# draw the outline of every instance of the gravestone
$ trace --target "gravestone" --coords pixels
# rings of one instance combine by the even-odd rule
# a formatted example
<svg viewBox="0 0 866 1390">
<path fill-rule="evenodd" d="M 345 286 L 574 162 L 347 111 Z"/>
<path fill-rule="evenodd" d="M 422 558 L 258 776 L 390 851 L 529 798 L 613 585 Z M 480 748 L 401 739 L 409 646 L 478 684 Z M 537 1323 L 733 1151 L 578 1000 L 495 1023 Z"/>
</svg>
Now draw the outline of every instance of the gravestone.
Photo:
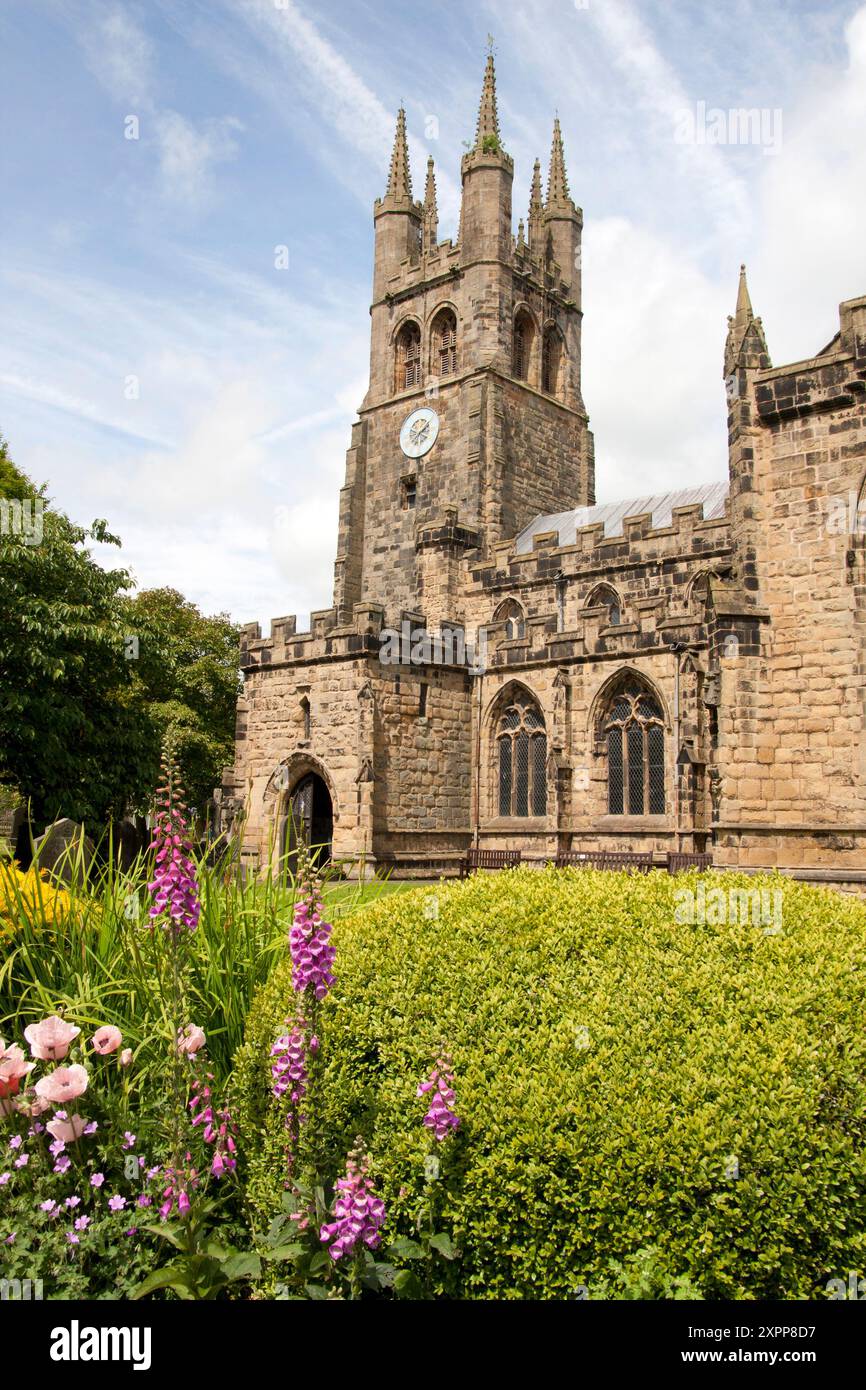
<svg viewBox="0 0 866 1390">
<path fill-rule="evenodd" d="M 143 846 L 139 831 L 131 819 L 124 819 L 115 826 L 114 837 L 115 853 L 118 866 L 122 872 L 128 872 L 134 864 L 138 854 Z"/>
<path fill-rule="evenodd" d="M 26 817 L 26 809 L 23 805 L 0 804 L 0 855 L 15 855 L 19 833 Z"/>
<path fill-rule="evenodd" d="M 95 853 L 93 843 L 86 834 L 83 826 L 68 818 L 62 818 L 47 827 L 45 833 L 34 842 L 34 861 L 53 878 L 67 886 L 71 885 L 74 879 L 89 872 Z"/>
</svg>

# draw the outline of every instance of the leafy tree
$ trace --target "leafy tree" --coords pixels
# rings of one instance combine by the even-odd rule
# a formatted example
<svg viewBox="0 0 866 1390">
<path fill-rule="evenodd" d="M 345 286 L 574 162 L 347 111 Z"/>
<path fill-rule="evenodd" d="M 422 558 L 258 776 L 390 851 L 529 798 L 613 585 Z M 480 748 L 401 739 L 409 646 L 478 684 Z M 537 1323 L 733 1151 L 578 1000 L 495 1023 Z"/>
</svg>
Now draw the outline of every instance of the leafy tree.
<svg viewBox="0 0 866 1390">
<path fill-rule="evenodd" d="M 0 783 L 9 783 L 30 801 L 34 823 L 65 815 L 99 828 L 131 807 L 146 809 L 158 779 L 161 740 L 170 729 L 190 802 L 201 810 L 234 751 L 235 702 L 240 688 L 238 627 L 224 614 L 208 618 L 174 589 L 161 588 L 130 596 L 133 580 L 125 569 L 105 569 L 93 559 L 86 542 L 120 545 L 101 520 L 85 530 L 48 506 L 43 493 L 9 459 L 7 446 L 0 440 L 0 601 Z M 41 532 L 21 525 L 23 509 L 38 507 Z"/>
<path fill-rule="evenodd" d="M 233 761 L 236 700 L 240 690 L 238 628 L 225 613 L 206 618 L 195 605 L 171 587 L 143 591 L 127 603 L 129 629 L 138 636 L 137 657 L 133 664 L 137 696 L 161 737 L 171 731 L 176 755 L 190 804 L 201 810 L 219 781 L 223 767 Z"/>
<path fill-rule="evenodd" d="M 37 490 L 30 480 L 21 472 L 17 468 L 8 456 L 8 443 L 0 437 L 0 498 L 22 500 L 36 498 Z"/>
<path fill-rule="evenodd" d="M 133 582 L 125 569 L 104 569 L 93 559 L 86 543 L 119 544 L 103 520 L 83 529 L 45 503 L 43 492 L 15 467 L 4 444 L 0 453 L 0 499 L 40 502 L 40 528 L 22 528 L 10 506 L 0 509 L 0 727 L 0 780 L 13 784 L 30 803 L 35 823 L 66 815 L 98 827 L 147 794 L 146 778 L 157 749 L 157 729 L 142 713 L 125 644 L 127 629 L 123 596 Z"/>
</svg>

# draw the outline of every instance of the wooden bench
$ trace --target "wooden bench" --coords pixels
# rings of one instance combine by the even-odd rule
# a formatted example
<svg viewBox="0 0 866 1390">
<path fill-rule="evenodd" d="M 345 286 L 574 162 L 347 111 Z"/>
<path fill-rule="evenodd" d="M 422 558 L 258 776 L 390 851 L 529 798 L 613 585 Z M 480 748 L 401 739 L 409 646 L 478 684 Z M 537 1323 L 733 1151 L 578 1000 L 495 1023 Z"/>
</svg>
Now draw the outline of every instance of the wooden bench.
<svg viewBox="0 0 866 1390">
<path fill-rule="evenodd" d="M 459 877 L 464 880 L 471 872 L 479 869 L 490 870 L 497 870 L 519 866 L 521 859 L 521 850 L 484 849 L 470 848 L 460 862 Z"/>
<path fill-rule="evenodd" d="M 605 856 L 603 851 L 565 851 L 558 854 L 555 862 L 557 868 L 572 867 L 592 868 L 602 870 L 605 866 L 604 862 Z"/>
<path fill-rule="evenodd" d="M 637 853 L 618 851 L 618 852 L 605 852 L 605 870 L 623 870 L 644 873 L 648 873 L 653 869 L 653 852 Z"/>
<path fill-rule="evenodd" d="M 557 854 L 556 867 L 561 868 L 570 866 L 599 869 L 607 871 L 619 871 L 623 870 L 647 873 L 653 868 L 653 852 L 637 853 L 621 851 L 570 851 Z"/>
<path fill-rule="evenodd" d="M 704 871 L 713 868 L 713 857 L 711 853 L 677 853 L 669 852 L 667 858 L 667 869 L 670 874 L 675 874 L 692 870 Z"/>
</svg>

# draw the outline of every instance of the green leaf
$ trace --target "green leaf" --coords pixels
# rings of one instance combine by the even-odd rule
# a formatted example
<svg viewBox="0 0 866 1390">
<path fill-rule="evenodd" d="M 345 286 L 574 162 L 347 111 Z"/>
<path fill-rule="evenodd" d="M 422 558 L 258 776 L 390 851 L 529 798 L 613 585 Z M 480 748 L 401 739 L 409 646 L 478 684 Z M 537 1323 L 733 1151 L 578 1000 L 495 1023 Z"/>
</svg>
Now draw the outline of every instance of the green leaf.
<svg viewBox="0 0 866 1390">
<path fill-rule="evenodd" d="M 277 1246 L 261 1252 L 261 1258 L 267 1261 L 283 1261 L 287 1260 L 294 1261 L 306 1253 L 304 1244 L 296 1243 Z"/>
<path fill-rule="evenodd" d="M 413 1270 L 401 1270 L 396 1273 L 393 1286 L 398 1298 L 402 1300 L 423 1300 L 423 1287 Z"/>
<path fill-rule="evenodd" d="M 388 1247 L 386 1252 L 391 1258 L 412 1260 L 424 1258 L 424 1251 L 421 1245 L 407 1237 L 402 1236 L 395 1239 Z"/>
<path fill-rule="evenodd" d="M 258 1279 L 261 1275 L 261 1262 L 258 1255 L 253 1252 L 236 1252 L 222 1263 L 223 1274 L 227 1280 L 232 1281 L 243 1279 Z"/>
<path fill-rule="evenodd" d="M 432 1235 L 429 1239 L 430 1248 L 434 1250 L 438 1253 L 445 1259 L 450 1261 L 456 1259 L 459 1255 L 459 1251 L 454 1245 L 448 1233 L 439 1233 Z"/>
<path fill-rule="evenodd" d="M 191 1297 L 188 1271 L 184 1261 L 176 1261 L 154 1272 L 146 1278 L 130 1295 L 132 1300 L 138 1300 L 159 1289 L 172 1288 L 185 1298 Z"/>
</svg>

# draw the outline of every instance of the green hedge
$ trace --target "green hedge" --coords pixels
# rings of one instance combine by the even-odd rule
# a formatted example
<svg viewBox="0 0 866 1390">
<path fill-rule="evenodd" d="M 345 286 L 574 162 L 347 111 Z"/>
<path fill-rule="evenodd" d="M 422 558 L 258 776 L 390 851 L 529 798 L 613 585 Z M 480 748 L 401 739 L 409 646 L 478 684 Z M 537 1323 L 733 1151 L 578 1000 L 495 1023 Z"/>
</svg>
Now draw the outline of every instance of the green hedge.
<svg viewBox="0 0 866 1390">
<path fill-rule="evenodd" d="M 703 875 L 705 886 L 782 892 L 783 925 L 678 925 L 675 894 L 698 885 L 697 877 L 519 869 L 391 897 L 335 926 L 338 982 L 324 1009 L 322 1044 L 326 1065 L 324 1124 L 333 1178 L 357 1132 L 368 1139 L 381 1194 L 389 1210 L 389 1234 L 408 1233 L 424 1186 L 424 1102 L 414 1092 L 443 1042 L 454 1058 L 458 1109 L 464 1121 L 439 1178 L 440 1226 L 451 1230 L 463 1257 L 443 1270 L 442 1292 L 462 1297 L 564 1298 L 585 1284 L 591 1297 L 610 1294 L 611 1271 L 650 1249 L 659 1282 L 684 1279 L 710 1299 L 823 1297 L 827 1278 L 866 1271 L 866 1088 L 866 904 L 776 877 Z M 253 1152 L 247 1178 L 259 1221 L 275 1213 L 283 1185 L 282 1138 L 267 1116 L 268 1050 L 292 1004 L 289 962 L 284 962 L 257 998 L 237 1069 L 239 1117 Z"/>
</svg>

